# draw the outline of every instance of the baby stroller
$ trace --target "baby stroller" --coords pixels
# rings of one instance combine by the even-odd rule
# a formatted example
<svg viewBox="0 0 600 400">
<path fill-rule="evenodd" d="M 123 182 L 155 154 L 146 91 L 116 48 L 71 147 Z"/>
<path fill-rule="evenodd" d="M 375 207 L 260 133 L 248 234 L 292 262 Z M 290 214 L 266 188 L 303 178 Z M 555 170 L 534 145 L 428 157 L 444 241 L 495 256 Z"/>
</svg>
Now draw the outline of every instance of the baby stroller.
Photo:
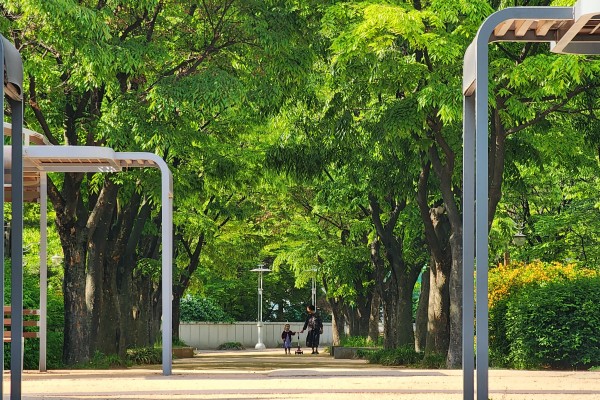
<svg viewBox="0 0 600 400">
<path fill-rule="evenodd" d="M 298 344 L 297 348 L 295 352 L 296 355 L 301 354 L 303 354 L 303 351 L 300 346 L 300 337 L 298 332 Z"/>
</svg>

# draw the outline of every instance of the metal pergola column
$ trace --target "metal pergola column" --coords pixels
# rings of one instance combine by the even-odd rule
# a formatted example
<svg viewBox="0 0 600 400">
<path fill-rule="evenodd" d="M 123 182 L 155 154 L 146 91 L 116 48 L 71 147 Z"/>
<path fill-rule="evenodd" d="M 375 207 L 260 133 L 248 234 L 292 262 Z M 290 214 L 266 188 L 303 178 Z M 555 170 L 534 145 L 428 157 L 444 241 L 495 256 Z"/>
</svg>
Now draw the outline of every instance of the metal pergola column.
<svg viewBox="0 0 600 400">
<path fill-rule="evenodd" d="M 488 346 L 488 133 L 488 44 L 497 41 L 550 42 L 552 51 L 559 53 L 600 54 L 600 3 L 596 0 L 579 0 L 574 7 L 512 7 L 494 13 L 481 25 L 475 38 L 465 53 L 463 79 L 464 108 L 463 113 L 463 304 L 463 398 L 472 400 L 476 391 L 478 400 L 488 400 Z M 474 384 L 474 316 L 476 316 L 476 378 L 477 388 Z M 473 280 L 476 264 L 476 311 L 473 302 Z"/>
<path fill-rule="evenodd" d="M 161 207 L 162 251 L 162 266 L 161 270 L 162 276 L 162 359 L 163 375 L 171 375 L 172 371 L 172 280 L 173 232 L 172 228 L 173 212 L 173 181 L 171 172 L 165 161 L 157 155 L 151 153 L 135 152 L 119 152 L 115 154 L 115 160 L 131 160 L 131 159 L 152 161 L 161 170 Z M 130 164 L 131 167 L 139 167 L 134 164 Z"/>
<path fill-rule="evenodd" d="M 1 43 L 0 50 L 0 58 L 3 62 L 3 70 L 6 80 L 3 79 L 3 93 L 1 107 L 4 122 L 4 103 L 3 99 L 5 94 L 11 108 L 13 133 L 12 142 L 12 153 L 13 165 L 11 169 L 12 201 L 12 210 L 11 267 L 11 373 L 11 388 L 10 399 L 21 399 L 21 391 L 23 339 L 22 335 L 23 327 L 23 317 L 22 313 L 23 305 L 23 248 L 22 244 L 23 228 L 23 161 L 22 157 L 23 119 L 23 103 L 22 98 L 23 68 L 21 56 L 15 47 L 0 34 Z M 2 178 L 2 200 L 4 200 L 4 178 Z M 4 361 L 4 350 L 2 345 L 0 361 Z M 2 283 L 1 297 L 4 305 L 4 288 Z M 2 260 L 1 277 L 4 277 L 4 264 Z M 4 163 L 3 154 L 0 158 L 0 166 Z M 3 395 L 3 388 L 0 382 L 0 396 Z M 2 212 L 2 224 L 4 227 L 4 216 Z M 1 256 L 4 261 L 4 253 L 2 248 Z"/>
</svg>

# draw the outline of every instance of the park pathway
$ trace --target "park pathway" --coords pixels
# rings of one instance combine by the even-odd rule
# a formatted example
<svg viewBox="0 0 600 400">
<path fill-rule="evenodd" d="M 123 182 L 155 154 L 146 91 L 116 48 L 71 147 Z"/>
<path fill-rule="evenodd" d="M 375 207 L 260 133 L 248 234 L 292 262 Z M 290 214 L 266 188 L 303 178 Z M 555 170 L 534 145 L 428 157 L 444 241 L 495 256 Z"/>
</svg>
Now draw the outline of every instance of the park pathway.
<svg viewBox="0 0 600 400">
<path fill-rule="evenodd" d="M 313 400 L 317 398 L 327 400 L 384 400 L 388 399 L 411 400 L 462 400 L 462 370 L 417 370 L 398 367 L 388 368 L 368 364 L 361 360 L 335 360 L 327 354 L 284 355 L 282 350 L 250 351 L 234 352 L 201 351 L 192 358 L 174 360 L 173 376 L 162 376 L 160 366 L 152 367 L 109 370 L 63 370 L 44 373 L 26 370 L 23 376 L 23 399 L 64 399 L 73 400 L 96 399 L 219 399 L 266 399 Z M 522 371 L 490 370 L 490 400 L 600 400 L 600 372 L 540 371 Z M 9 376 L 5 374 L 5 392 L 10 385 Z"/>
</svg>

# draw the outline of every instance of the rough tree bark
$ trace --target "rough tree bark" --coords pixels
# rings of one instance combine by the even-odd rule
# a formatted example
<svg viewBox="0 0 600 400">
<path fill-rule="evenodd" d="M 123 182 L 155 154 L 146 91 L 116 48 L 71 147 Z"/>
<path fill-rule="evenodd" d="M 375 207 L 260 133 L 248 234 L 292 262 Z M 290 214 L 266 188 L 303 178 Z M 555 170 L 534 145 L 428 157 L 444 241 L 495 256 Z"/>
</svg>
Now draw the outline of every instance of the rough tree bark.
<svg viewBox="0 0 600 400">
<path fill-rule="evenodd" d="M 449 241 L 451 227 L 446 208 L 440 205 L 430 207 L 428 200 L 428 183 L 431 167 L 431 160 L 423 163 L 421 172 L 419 177 L 417 199 L 422 219 L 424 223 L 425 235 L 431 254 L 430 270 L 428 326 L 425 349 L 426 353 L 433 354 L 433 353 L 447 355 L 449 351 L 450 337 L 450 278 L 453 254 Z M 434 148 L 432 146 L 429 157 L 439 160 Z M 443 184 L 446 188 L 450 183 Z"/>
<path fill-rule="evenodd" d="M 328 301 L 332 311 L 332 345 L 339 345 L 342 339 L 346 336 L 344 331 L 345 319 L 342 310 L 342 302 L 336 298 L 332 298 L 328 297 Z"/>
<path fill-rule="evenodd" d="M 381 302 L 379 293 L 374 289 L 369 318 L 369 322 L 368 341 L 372 343 L 377 343 L 379 339 L 380 334 L 379 330 L 380 316 Z"/>
<path fill-rule="evenodd" d="M 399 235 L 395 235 L 394 231 L 400 214 L 406 206 L 406 201 L 394 202 L 388 218 L 385 224 L 381 220 L 381 208 L 375 196 L 369 195 L 369 211 L 378 236 L 371 243 L 371 258 L 375 271 L 375 280 L 383 307 L 384 329 L 384 348 L 389 349 L 410 345 L 414 346 L 414 335 L 412 319 L 412 292 L 420 271 L 420 265 L 407 265 L 403 256 L 403 238 Z M 380 251 L 384 253 L 385 261 L 381 256 Z M 389 269 L 385 267 L 389 264 Z"/>
<path fill-rule="evenodd" d="M 65 277 L 64 281 L 65 305 L 65 334 L 63 358 L 68 365 L 87 361 L 96 350 L 106 354 L 123 354 L 129 345 L 153 345 L 157 335 L 160 310 L 160 287 L 150 278 L 139 274 L 134 269 L 139 257 L 151 258 L 157 256 L 156 246 L 142 246 L 142 228 L 150 213 L 149 205 L 140 206 L 139 195 L 133 195 L 126 207 L 117 207 L 118 186 L 107 177 L 102 188 L 97 196 L 89 195 L 87 205 L 79 196 L 80 181 L 84 178 L 83 174 L 66 174 L 61 191 L 49 180 L 49 193 L 57 214 L 56 222 L 65 257 Z M 145 328 L 138 333 L 134 328 L 139 326 Z"/>
</svg>

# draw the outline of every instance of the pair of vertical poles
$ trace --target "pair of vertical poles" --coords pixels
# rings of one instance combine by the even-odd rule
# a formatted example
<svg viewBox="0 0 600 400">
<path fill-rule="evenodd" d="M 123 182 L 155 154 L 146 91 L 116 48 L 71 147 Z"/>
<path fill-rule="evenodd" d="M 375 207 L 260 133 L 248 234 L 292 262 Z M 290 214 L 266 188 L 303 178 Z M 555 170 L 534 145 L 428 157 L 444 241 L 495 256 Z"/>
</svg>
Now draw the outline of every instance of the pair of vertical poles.
<svg viewBox="0 0 600 400">
<path fill-rule="evenodd" d="M 579 0 L 574 7 L 511 7 L 492 14 L 479 28 L 477 35 L 465 53 L 463 80 L 463 266 L 463 399 L 472 400 L 476 391 L 478 400 L 488 400 L 489 333 L 488 326 L 488 133 L 488 43 L 499 41 L 530 42 L 550 42 L 552 51 L 556 53 L 581 54 L 600 54 L 600 2 L 596 0 Z M 476 287 L 476 311 L 473 297 L 475 264 L 477 266 Z M 474 350 L 475 338 L 474 324 L 476 323 L 476 355 Z M 475 366 L 477 388 L 474 383 Z"/>
</svg>

